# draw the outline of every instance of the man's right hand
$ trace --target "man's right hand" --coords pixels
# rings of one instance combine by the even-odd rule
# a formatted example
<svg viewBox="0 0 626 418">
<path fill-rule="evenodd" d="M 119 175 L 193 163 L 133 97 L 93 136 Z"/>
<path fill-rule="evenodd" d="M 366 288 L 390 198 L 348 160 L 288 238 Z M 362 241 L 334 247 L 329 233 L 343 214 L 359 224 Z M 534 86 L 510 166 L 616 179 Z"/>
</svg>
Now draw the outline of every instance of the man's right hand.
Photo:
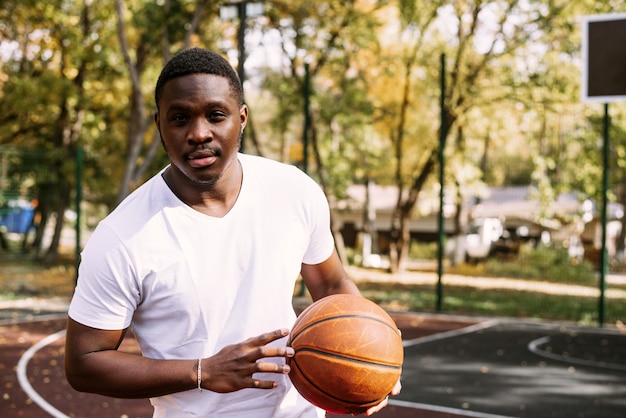
<svg viewBox="0 0 626 418">
<path fill-rule="evenodd" d="M 270 373 L 287 374 L 290 370 L 289 366 L 283 362 L 261 361 L 265 358 L 291 357 L 295 354 L 293 348 L 285 346 L 272 346 L 268 344 L 276 340 L 283 338 L 289 334 L 289 329 L 280 329 L 250 338 L 241 343 L 226 346 L 213 356 L 202 360 L 202 387 L 208 390 L 223 393 L 236 391 L 245 388 L 271 389 L 277 387 L 277 382 L 272 380 L 264 380 L 253 377 L 257 373 Z"/>
</svg>

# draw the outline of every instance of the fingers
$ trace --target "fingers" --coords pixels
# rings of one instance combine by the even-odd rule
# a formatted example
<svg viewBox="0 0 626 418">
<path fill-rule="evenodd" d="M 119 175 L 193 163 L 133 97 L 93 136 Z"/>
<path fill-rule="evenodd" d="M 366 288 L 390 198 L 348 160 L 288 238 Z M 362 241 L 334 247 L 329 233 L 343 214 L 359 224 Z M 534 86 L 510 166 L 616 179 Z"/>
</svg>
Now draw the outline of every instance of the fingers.
<svg viewBox="0 0 626 418">
<path fill-rule="evenodd" d="M 269 380 L 251 379 L 250 382 L 251 382 L 247 387 L 251 388 L 262 389 L 273 389 L 277 387 L 278 383 L 274 381 Z"/>
<path fill-rule="evenodd" d="M 286 328 L 282 328 L 284 329 L 279 329 L 259 335 L 260 336 L 250 338 L 248 341 L 253 343 L 256 342 L 261 345 L 265 345 L 269 343 L 287 336 L 289 334 L 290 330 Z"/>
<path fill-rule="evenodd" d="M 276 381 L 270 380 L 264 380 L 255 378 L 256 373 L 267 373 L 284 374 L 288 374 L 290 370 L 289 366 L 285 364 L 279 364 L 268 362 L 257 362 L 254 373 L 250 380 L 250 384 L 249 387 L 256 388 L 265 389 L 269 389 L 276 388 L 278 385 Z"/>
<path fill-rule="evenodd" d="M 222 376 L 221 380 L 225 388 L 223 391 L 230 391 L 247 388 L 271 389 L 277 387 L 278 383 L 272 380 L 259 379 L 259 377 L 269 377 L 256 375 L 260 373 L 281 374 L 289 374 L 290 368 L 284 361 L 276 360 L 278 358 L 285 358 L 294 356 L 294 349 L 281 344 L 269 344 L 284 337 L 289 334 L 289 329 L 279 329 L 246 339 L 243 343 L 225 346 L 218 354 L 221 359 L 217 361 Z M 229 379 L 231 384 L 223 383 Z"/>
<path fill-rule="evenodd" d="M 396 396 L 400 394 L 402 387 L 401 381 L 399 380 L 398 380 L 391 392 L 391 396 Z"/>
<path fill-rule="evenodd" d="M 375 406 L 368 409 L 364 414 L 366 416 L 370 416 L 378 412 L 388 405 L 389 396 L 387 396 L 382 402 Z M 390 396 L 397 396 L 400 392 L 402 387 L 401 382 L 402 381 L 398 380 L 395 385 L 390 394 Z"/>
<path fill-rule="evenodd" d="M 289 329 L 279 329 L 274 331 L 262 334 L 256 337 L 250 338 L 243 343 L 255 348 L 249 352 L 249 359 L 254 362 L 251 375 L 249 380 L 248 387 L 262 389 L 272 389 L 277 387 L 278 383 L 274 381 L 258 379 L 253 376 L 257 373 L 265 373 L 288 374 L 291 368 L 286 364 L 269 361 L 263 361 L 264 358 L 287 357 L 293 357 L 294 353 L 294 349 L 290 347 L 267 345 L 272 342 L 281 339 L 289 334 Z"/>
<path fill-rule="evenodd" d="M 382 402 L 375 406 L 368 409 L 364 414 L 366 416 L 370 416 L 378 412 L 388 405 L 388 397 L 386 397 Z"/>
<path fill-rule="evenodd" d="M 292 347 L 267 345 L 272 342 L 283 338 L 289 334 L 289 329 L 279 329 L 274 331 L 262 334 L 258 336 L 250 338 L 243 343 L 251 347 L 256 347 L 256 349 L 250 351 L 250 356 L 256 360 L 263 358 L 276 357 L 293 357 L 294 353 L 294 349 Z"/>
<path fill-rule="evenodd" d="M 278 363 L 258 361 L 255 365 L 254 369 L 254 373 L 270 373 L 285 374 L 289 374 L 290 368 L 287 364 L 283 363 Z"/>
</svg>

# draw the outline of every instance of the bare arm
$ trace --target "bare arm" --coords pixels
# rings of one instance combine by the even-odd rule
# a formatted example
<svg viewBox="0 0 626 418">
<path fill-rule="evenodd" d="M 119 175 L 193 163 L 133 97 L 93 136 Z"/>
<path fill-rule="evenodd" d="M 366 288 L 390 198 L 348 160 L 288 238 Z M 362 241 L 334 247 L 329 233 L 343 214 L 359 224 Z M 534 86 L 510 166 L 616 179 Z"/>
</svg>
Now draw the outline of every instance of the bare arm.
<svg viewBox="0 0 626 418">
<path fill-rule="evenodd" d="M 122 398 L 143 398 L 160 396 L 197 388 L 197 359 L 181 360 L 163 360 L 149 359 L 136 354 L 126 353 L 117 350 L 127 330 L 106 331 L 87 327 L 69 318 L 68 322 L 65 353 L 65 368 L 68 381 L 75 390 Z M 289 366 L 256 360 L 267 357 L 288 357 L 293 355 L 293 349 L 286 347 L 271 347 L 266 344 L 287 335 L 288 330 L 283 329 L 253 337 L 241 343 L 228 346 L 215 355 L 202 360 L 202 388 L 218 392 L 230 392 L 245 388 L 255 388 L 270 389 L 276 387 L 276 381 L 254 379 L 252 375 L 258 372 L 289 373 Z"/>
<path fill-rule="evenodd" d="M 356 285 L 347 275 L 340 260 L 336 251 L 335 250 L 325 262 L 315 265 L 302 264 L 302 268 L 301 273 L 305 284 L 311 294 L 313 300 L 315 301 L 332 294 L 346 293 L 360 295 L 360 293 Z M 365 415 L 370 416 L 384 408 L 389 403 L 387 398 L 384 401 L 366 411 Z M 399 379 L 389 395 L 394 396 L 399 394 L 401 390 L 401 383 Z"/>
<path fill-rule="evenodd" d="M 360 295 L 360 293 L 356 285 L 347 275 L 335 249 L 330 257 L 322 263 L 314 265 L 306 264 L 302 264 L 301 273 L 305 284 L 311 294 L 313 300 L 315 301 L 332 294 L 346 293 Z"/>
</svg>

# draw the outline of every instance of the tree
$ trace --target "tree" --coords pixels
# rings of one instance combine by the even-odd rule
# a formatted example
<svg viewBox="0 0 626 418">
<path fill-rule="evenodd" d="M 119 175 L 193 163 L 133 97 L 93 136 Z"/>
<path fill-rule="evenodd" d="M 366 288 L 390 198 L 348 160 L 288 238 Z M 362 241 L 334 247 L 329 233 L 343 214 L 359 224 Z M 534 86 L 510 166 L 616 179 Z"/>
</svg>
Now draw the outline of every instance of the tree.
<svg viewBox="0 0 626 418">
<path fill-rule="evenodd" d="M 172 44 L 184 49 L 191 45 L 193 36 L 198 32 L 200 23 L 208 19 L 215 10 L 208 7 L 216 5 L 207 0 L 200 0 L 196 2 L 177 2 L 173 4 L 171 0 L 164 1 L 162 5 L 149 1 L 139 1 L 131 2 L 131 13 L 125 13 L 124 0 L 115 0 L 119 43 L 130 81 L 130 110 L 128 116 L 127 150 L 126 162 L 118 196 L 118 202 L 127 196 L 134 187 L 142 181 L 146 171 L 155 156 L 160 144 L 160 138 L 153 124 L 153 113 L 146 110 L 151 106 L 144 96 L 144 84 L 142 77 L 151 64 L 160 56 L 155 54 L 154 45 L 161 45 L 161 63 L 165 64 L 170 57 Z M 131 36 L 135 41 L 133 48 L 130 43 Z M 152 136 L 148 134 L 152 127 Z M 130 26 L 125 22 L 130 19 Z M 128 35 L 131 27 L 133 33 Z"/>
<path fill-rule="evenodd" d="M 533 41 L 536 36 L 549 30 L 553 21 L 562 11 L 563 7 L 554 2 L 548 8 L 542 1 L 475 1 L 442 2 L 435 5 L 435 10 L 416 6 L 414 2 L 399 1 L 398 5 L 403 24 L 401 33 L 408 42 L 410 54 L 406 55 L 404 75 L 419 70 L 431 78 L 419 87 L 409 88 L 398 105 L 400 118 L 396 121 L 396 131 L 392 138 L 396 151 L 396 183 L 399 189 L 398 200 L 392 223 L 391 271 L 401 270 L 410 240 L 407 221 L 416 204 L 419 194 L 437 164 L 438 141 L 431 140 L 428 144 L 421 142 L 423 159 L 420 167 L 406 164 L 406 149 L 403 144 L 408 124 L 405 116 L 409 105 L 422 100 L 432 100 L 432 95 L 423 95 L 435 85 L 437 71 L 432 69 L 432 57 L 445 52 L 448 69 L 444 104 L 445 118 L 439 127 L 441 131 L 437 136 L 433 130 L 430 138 L 447 138 L 456 126 L 459 133 L 464 132 L 468 124 L 468 115 L 475 109 L 506 98 L 507 90 L 494 88 L 504 80 L 496 78 L 503 75 L 497 70 L 514 60 L 516 52 Z M 416 79 L 414 75 L 404 76 L 405 86 Z M 412 66 L 418 61 L 423 67 L 417 69 Z M 457 135 L 458 140 L 465 141 L 465 135 Z M 411 59 L 412 54 L 419 56 L 421 60 Z M 459 150 L 468 149 L 457 142 Z M 430 40 L 427 45 L 422 41 L 426 36 Z M 425 66 L 426 61 L 431 63 L 430 69 Z"/>
<path fill-rule="evenodd" d="M 432 146 L 423 147 L 423 142 L 419 142 L 425 152 L 413 153 L 408 152 L 407 142 L 409 135 L 416 139 L 424 133 L 425 125 L 413 124 L 409 120 L 411 110 L 415 112 L 419 108 L 418 99 L 414 98 L 415 94 L 424 93 L 423 86 L 416 86 L 416 73 L 420 64 L 427 65 L 422 55 L 427 33 L 437 17 L 437 13 L 443 2 L 425 2 L 399 1 L 397 5 L 398 9 L 400 50 L 391 49 L 394 56 L 387 57 L 393 64 L 389 67 L 390 77 L 400 81 L 400 87 L 395 89 L 399 96 L 389 95 L 390 102 L 385 100 L 378 123 L 387 131 L 394 152 L 393 159 L 395 170 L 393 177 L 398 190 L 396 206 L 392 214 L 389 242 L 390 269 L 393 273 L 403 268 L 402 264 L 407 254 L 410 241 L 410 234 L 408 228 L 408 219 L 414 209 L 419 193 L 436 163 L 436 147 Z M 416 175 L 413 167 L 422 164 L 422 172 Z M 408 189 L 406 183 L 413 183 Z M 389 108 L 396 111 L 389 112 Z"/>
<path fill-rule="evenodd" d="M 578 65 L 580 40 L 577 16 L 625 9 L 623 0 L 600 1 L 592 0 L 535 0 L 341 1 L 303 2 L 283 0 L 269 3 L 263 18 L 254 19 L 249 38 L 283 48 L 279 58 L 270 57 L 273 64 L 251 73 L 246 99 L 255 119 L 247 130 L 257 146 L 256 151 L 289 162 L 302 164 L 304 62 L 309 64 L 311 80 L 308 172 L 320 182 L 331 202 L 344 197 L 348 184 L 371 181 L 395 185 L 399 191 L 392 223 L 391 257 L 393 271 L 402 269 L 410 240 L 407 220 L 422 213 L 428 192 L 434 195 L 439 184 L 432 174 L 437 166 L 439 128 L 446 139 L 446 194 L 457 199 L 456 234 L 464 233 L 463 203 L 487 184 L 533 182 L 544 199 L 574 186 L 591 196 L 597 195 L 597 177 L 601 170 L 596 145 L 599 109 L 578 104 Z M 77 146 L 85 149 L 85 198 L 111 207 L 142 181 L 147 171 L 165 163 L 152 119 L 154 81 L 168 56 L 186 46 L 201 45 L 227 53 L 228 24 L 217 21 L 217 4 L 206 0 L 163 1 L 133 0 L 107 2 L 55 0 L 49 3 L 7 0 L 0 12 L 0 43 L 2 50 L 0 77 L 0 143 L 43 150 L 52 175 L 37 177 L 38 198 L 44 219 L 58 220 L 55 230 L 59 232 L 74 189 L 74 157 Z M 439 58 L 443 52 L 446 58 L 445 120 L 440 124 Z M 621 143 L 614 141 L 615 167 L 620 163 Z M 41 251 L 53 259 L 56 249 Z M 624 111 L 617 106 L 611 108 L 617 117 Z"/>
<path fill-rule="evenodd" d="M 3 86 L 3 116 L 1 122 L 5 133 L 0 142 L 47 150 L 49 174 L 44 182 L 36 184 L 38 191 L 37 198 L 42 219 L 35 242 L 40 245 L 42 231 L 49 219 L 54 219 L 53 234 L 50 246 L 40 254 L 45 262 L 56 261 L 65 211 L 69 206 L 74 183 L 73 157 L 82 135 L 90 102 L 86 97 L 89 64 L 93 58 L 98 37 L 94 35 L 94 16 L 89 2 L 77 3 L 58 0 L 44 5 L 33 2 L 8 2 L 3 10 L 4 20 L 2 40 L 16 40 L 8 44 L 14 47 L 11 56 L 5 61 L 3 69 L 8 76 Z"/>
<path fill-rule="evenodd" d="M 359 178 L 363 180 L 374 160 L 368 157 L 368 151 L 373 149 L 373 142 L 367 135 L 372 106 L 367 95 L 367 81 L 365 68 L 374 62 L 377 49 L 375 30 L 378 24 L 375 14 L 384 2 L 335 1 L 321 2 L 276 2 L 268 12 L 268 31 L 277 31 L 280 35 L 284 57 L 283 66 L 267 79 L 271 82 L 267 86 L 275 89 L 274 94 L 280 98 L 273 125 L 280 130 L 279 137 L 283 138 L 294 121 L 301 121 L 304 114 L 293 109 L 303 109 L 303 89 L 305 80 L 304 63 L 308 62 L 312 83 L 309 138 L 311 145 L 311 165 L 315 170 L 310 172 L 319 182 L 331 202 L 343 197 L 348 184 Z M 332 225 L 341 256 L 343 248 L 337 222 L 333 221 Z M 282 155 L 290 154 L 283 150 Z M 298 162 L 303 163 L 301 155 Z"/>
</svg>

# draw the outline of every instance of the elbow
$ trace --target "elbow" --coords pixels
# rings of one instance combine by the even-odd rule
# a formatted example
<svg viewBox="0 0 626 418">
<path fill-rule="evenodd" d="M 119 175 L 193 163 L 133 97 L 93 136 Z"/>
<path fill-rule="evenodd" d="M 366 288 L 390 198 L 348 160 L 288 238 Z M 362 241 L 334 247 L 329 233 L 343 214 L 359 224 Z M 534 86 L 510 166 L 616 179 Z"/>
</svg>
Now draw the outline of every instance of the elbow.
<svg viewBox="0 0 626 418">
<path fill-rule="evenodd" d="M 75 364 L 68 360 L 66 356 L 64 368 L 66 380 L 73 389 L 79 392 L 95 393 L 92 386 L 89 382 L 94 380 L 93 377 L 88 376 L 85 372 L 80 372 L 79 367 Z"/>
<path fill-rule="evenodd" d="M 87 392 L 86 388 L 84 388 L 83 380 L 74 372 L 73 372 L 72 368 L 68 366 L 66 361 L 65 368 L 65 376 L 67 381 L 72 388 L 77 391 L 82 392 Z"/>
</svg>

